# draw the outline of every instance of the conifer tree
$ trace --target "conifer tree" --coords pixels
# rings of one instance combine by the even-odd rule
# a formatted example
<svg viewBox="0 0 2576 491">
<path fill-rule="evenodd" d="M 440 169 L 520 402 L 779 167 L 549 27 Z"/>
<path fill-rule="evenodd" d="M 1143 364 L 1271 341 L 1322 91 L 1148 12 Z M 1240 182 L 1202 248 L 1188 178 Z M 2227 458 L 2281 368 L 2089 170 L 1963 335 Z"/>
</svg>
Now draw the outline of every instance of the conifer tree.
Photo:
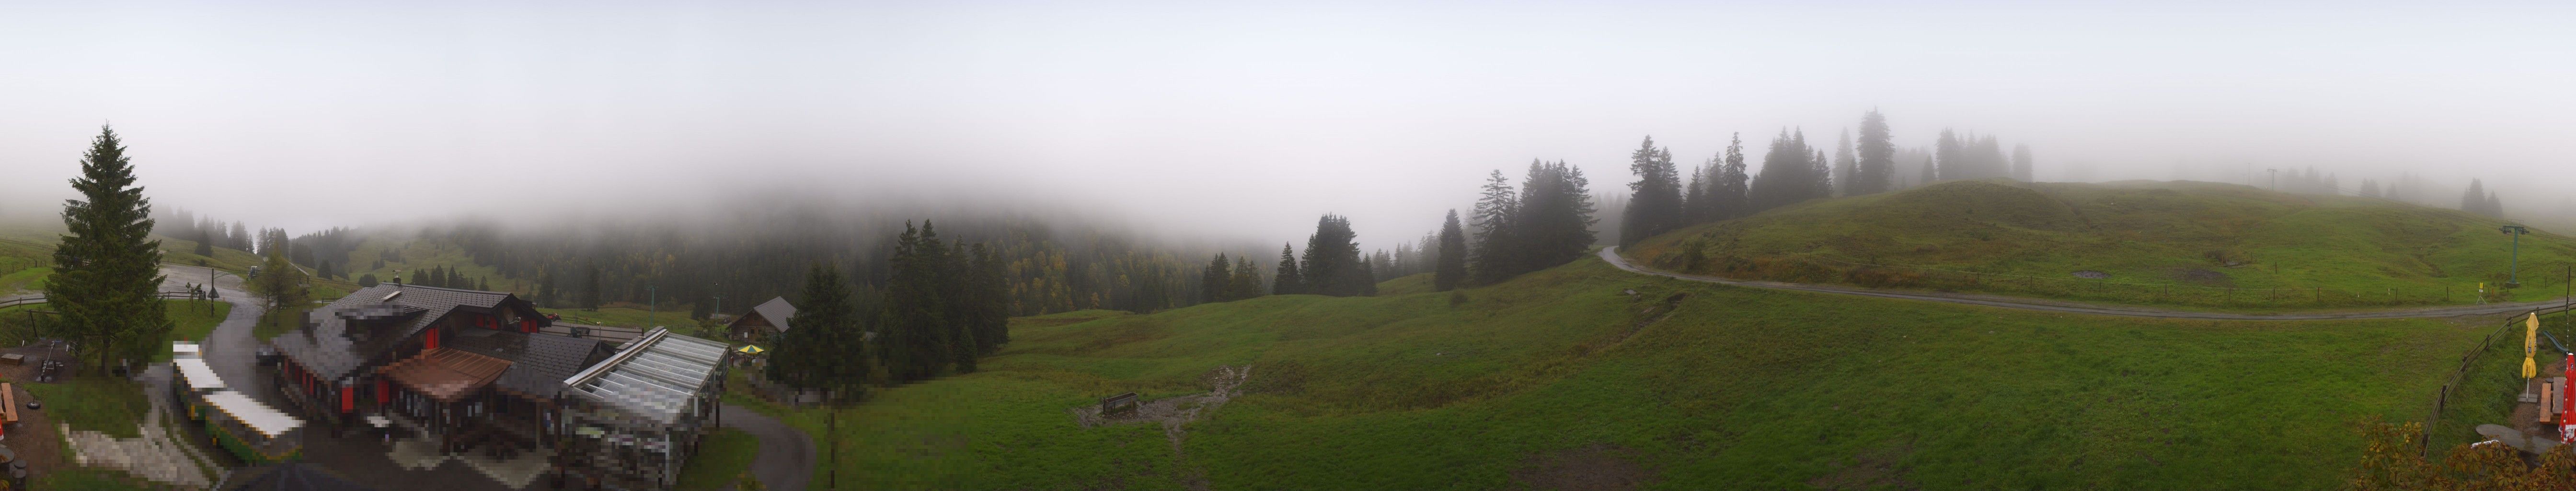
<svg viewBox="0 0 2576 491">
<path fill-rule="evenodd" d="M 2028 144 L 2018 144 L 2014 148 L 2012 156 L 2012 175 L 2014 179 L 2025 182 L 2034 182 L 2033 161 Z"/>
<path fill-rule="evenodd" d="M 602 305 L 601 269 L 596 263 L 588 266 L 581 295 L 581 303 L 584 310 L 595 311 Z"/>
<path fill-rule="evenodd" d="M 1625 245 L 1678 228 L 1682 214 L 1682 195 L 1678 172 L 1672 161 L 1668 150 L 1655 147 L 1650 136 L 1643 140 L 1640 148 L 1632 153 L 1631 170 L 1637 180 L 1629 184 L 1632 194 L 1623 218 L 1620 243 Z"/>
<path fill-rule="evenodd" d="M 883 310 L 881 356 L 895 382 L 910 382 L 931 378 L 948 360 L 948 348 L 940 288 L 936 276 L 937 256 L 942 247 L 926 221 L 919 229 L 907 220 L 903 234 L 898 237 L 890 264 L 891 275 L 887 283 Z"/>
<path fill-rule="evenodd" d="M 1921 171 L 1918 182 L 1914 186 L 1920 186 L 1929 184 L 1940 179 L 1936 172 L 1938 167 L 1931 157 L 1927 157 L 1921 167 Z"/>
<path fill-rule="evenodd" d="M 1434 271 L 1434 286 L 1437 291 L 1448 291 L 1454 289 L 1466 280 L 1467 272 L 1465 261 L 1467 257 L 1467 248 L 1463 230 L 1457 211 L 1452 209 L 1448 213 L 1438 234 L 1436 264 Z"/>
<path fill-rule="evenodd" d="M 1524 181 L 1518 207 L 1519 215 L 1514 220 L 1517 235 L 1515 275 L 1561 264 L 1581 257 L 1596 239 L 1590 230 L 1595 209 L 1590 200 L 1587 181 L 1579 169 L 1560 161 L 1532 167 Z"/>
<path fill-rule="evenodd" d="M 2473 178 L 2463 195 L 2459 209 L 2474 214 L 2484 215 L 2488 214 L 2485 208 L 2487 194 L 2481 180 Z"/>
<path fill-rule="evenodd" d="M 1712 204 L 1718 219 L 1730 219 L 1751 215 L 1749 198 L 1750 180 L 1741 140 L 1740 133 L 1733 133 L 1723 156 L 1724 164 L 1712 189 Z"/>
<path fill-rule="evenodd" d="M 1809 199 L 1829 198 L 1833 196 L 1836 184 L 1833 179 L 1832 170 L 1822 149 L 1815 149 L 1811 161 L 1811 169 L 1809 175 L 1811 185 L 1807 195 Z"/>
<path fill-rule="evenodd" d="M 1223 253 L 1217 253 L 1203 269 L 1202 274 L 1202 292 L 1199 301 L 1205 303 L 1221 302 L 1231 300 L 1229 289 L 1233 275 L 1231 264 Z"/>
<path fill-rule="evenodd" d="M 1822 153 L 1813 151 L 1806 145 L 1802 131 L 1794 134 L 1786 128 L 1775 138 L 1765 156 L 1762 171 L 1754 177 L 1747 196 L 1752 202 L 1752 211 L 1760 211 L 1796 203 L 1818 197 L 1816 193 L 1821 189 L 1830 189 L 1823 176 L 1818 175 L 1822 168 L 1814 159 Z"/>
<path fill-rule="evenodd" d="M 373 274 L 363 274 L 358 278 L 356 282 L 361 288 L 377 286 L 381 281 Z"/>
<path fill-rule="evenodd" d="M 860 317 L 850 288 L 834 266 L 828 263 L 816 263 L 809 268 L 803 287 L 796 301 L 797 311 L 786 323 L 796 327 L 784 332 L 779 340 L 772 344 L 766 376 L 771 380 L 796 388 L 837 390 L 836 398 L 847 399 L 864 390 L 870 368 Z"/>
<path fill-rule="evenodd" d="M 1331 296 L 1363 296 L 1374 292 L 1374 284 L 1366 264 L 1361 257 L 1348 219 L 1339 215 L 1327 214 L 1320 217 L 1315 234 L 1310 235 L 1309 244 L 1302 259 L 1300 272 L 1305 276 L 1304 282 L 1310 289 L 1309 293 Z"/>
<path fill-rule="evenodd" d="M 1850 130 L 1846 129 L 1840 135 L 1833 162 L 1832 183 L 1836 191 L 1833 195 L 1842 196 L 1862 195 L 1853 187 L 1857 170 L 1855 150 Z"/>
<path fill-rule="evenodd" d="M 974 290 L 977 294 L 973 302 L 980 313 L 976 320 L 977 331 L 976 340 L 982 353 L 990 353 L 1009 342 L 1008 322 L 1012 308 L 1007 264 L 995 249 L 980 242 L 972 246 L 975 259 Z"/>
<path fill-rule="evenodd" d="M 1492 284 L 1516 274 L 1517 252 L 1510 247 L 1515 244 L 1513 219 L 1519 214 L 1519 201 L 1507 179 L 1496 169 L 1490 175 L 1482 190 L 1482 196 L 1471 212 L 1476 230 L 1470 266 L 1475 282 L 1479 284 Z"/>
<path fill-rule="evenodd" d="M 1962 144 L 1952 129 L 1944 128 L 1936 140 L 1934 156 L 1937 160 L 1937 178 L 1942 180 L 1970 178 L 1976 173 L 1972 170 L 1973 165 L 1966 162 Z"/>
<path fill-rule="evenodd" d="M 1884 192 L 1893 189 L 1895 149 L 1887 122 L 1882 113 L 1875 108 L 1864 115 L 1859 132 L 1860 136 L 1856 146 L 1857 161 L 1852 183 L 1847 194 L 1862 195 Z"/>
<path fill-rule="evenodd" d="M 335 275 L 330 262 L 326 261 L 321 261 L 316 268 L 316 276 L 322 278 L 333 278 Z"/>
<path fill-rule="evenodd" d="M 1305 290 L 1303 282 L 1303 274 L 1298 265 L 1298 260 L 1292 245 L 1283 242 L 1283 248 L 1274 278 L 1272 293 L 1280 295 L 1309 293 Z"/>
<path fill-rule="evenodd" d="M 1239 258 L 1232 268 L 1231 277 L 1227 279 L 1228 297 L 1234 299 L 1245 299 L 1263 296 L 1260 273 L 1257 265 L 1247 258 Z"/>
<path fill-rule="evenodd" d="M 164 278 L 159 274 L 160 242 L 147 238 L 154 225 L 150 201 L 135 183 L 133 168 L 118 135 L 105 125 L 81 160 L 81 176 L 69 182 L 80 198 L 66 201 L 61 216 L 67 229 L 53 255 L 54 269 L 45 286 L 48 308 L 58 313 L 54 331 L 78 340 L 75 346 L 97 357 L 96 367 L 107 367 L 113 354 L 133 355 L 158 348 L 150 344 L 160 341 L 173 326 L 156 294 Z"/>
<path fill-rule="evenodd" d="M 946 311 L 944 326 L 948 347 L 948 361 L 953 364 L 956 373 L 971 373 L 977 370 L 977 360 L 982 344 L 975 338 L 980 327 L 976 323 L 979 311 L 968 266 L 970 255 L 961 239 L 945 249 L 934 264 L 933 273 L 940 284 L 943 299 L 949 300 L 944 306 Z M 929 221 L 925 220 L 924 235 L 930 237 Z"/>
</svg>

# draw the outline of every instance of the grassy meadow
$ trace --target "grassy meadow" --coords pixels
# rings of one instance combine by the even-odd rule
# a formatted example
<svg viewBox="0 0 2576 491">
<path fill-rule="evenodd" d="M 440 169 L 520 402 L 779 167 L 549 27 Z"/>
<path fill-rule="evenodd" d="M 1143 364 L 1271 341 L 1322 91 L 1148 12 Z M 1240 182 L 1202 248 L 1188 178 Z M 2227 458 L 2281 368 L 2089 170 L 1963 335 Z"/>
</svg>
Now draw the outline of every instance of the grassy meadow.
<svg viewBox="0 0 2576 491">
<path fill-rule="evenodd" d="M 2497 230 L 2505 221 L 2455 211 L 2357 197 L 2276 193 L 2240 185 L 2194 182 L 2034 183 L 1982 180 L 1945 182 L 1895 193 L 1808 202 L 1741 219 L 1701 225 L 1651 239 L 1621 251 L 1634 261 L 1660 268 L 1739 278 L 1932 290 L 1951 290 L 2118 302 L 2264 310 L 2474 303 L 2479 282 L 2497 292 L 2492 300 L 2557 299 L 2567 286 L 2564 265 L 2576 261 L 2576 240 L 2535 230 L 2520 243 L 2520 289 L 2505 290 L 2514 239 Z M 2079 278 L 2078 271 L 2100 272 L 2108 277 Z"/>
<path fill-rule="evenodd" d="M 1128 489 L 1449 489 L 1550 488 L 1574 479 L 1633 478 L 1652 489 L 1961 488 L 2212 488 L 2311 489 L 2335 487 L 2360 454 L 2353 423 L 2373 417 L 2421 421 L 2441 380 L 2492 326 L 2417 320 L 2326 322 L 2167 321 L 2049 314 L 1953 305 L 1738 288 L 1636 275 L 1587 259 L 1461 295 L 1423 291 L 1362 298 L 1275 296 L 1137 315 L 1089 311 L 1014 319 L 1011 345 L 981 363 L 984 371 L 874 392 L 866 402 L 837 410 L 837 435 L 826 431 L 832 411 L 773 407 L 737 394 L 730 399 L 779 416 L 815 436 L 845 489 Z M 1242 394 L 1187 425 L 1177 448 L 1159 424 L 1119 424 L 1084 429 L 1072 413 L 1108 395 L 1135 390 L 1150 400 L 1205 393 L 1211 369 L 1250 365 Z"/>
</svg>

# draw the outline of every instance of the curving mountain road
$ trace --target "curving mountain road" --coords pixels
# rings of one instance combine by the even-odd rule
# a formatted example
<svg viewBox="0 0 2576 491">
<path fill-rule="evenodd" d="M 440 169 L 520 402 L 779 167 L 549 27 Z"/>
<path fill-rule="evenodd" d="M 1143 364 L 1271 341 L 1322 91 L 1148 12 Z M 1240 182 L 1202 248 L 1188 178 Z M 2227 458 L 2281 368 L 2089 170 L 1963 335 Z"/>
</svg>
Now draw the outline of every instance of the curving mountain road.
<svg viewBox="0 0 2576 491">
<path fill-rule="evenodd" d="M 1635 273 L 1734 286 L 1927 301 L 2053 312 L 2138 317 L 2217 320 L 2337 320 L 2423 318 L 2481 315 L 2511 314 L 2557 307 L 2563 302 L 2545 301 L 2363 311 L 2251 314 L 2176 310 L 2134 306 L 2112 305 L 1990 295 L 1869 289 L 1857 287 L 1730 279 L 1653 270 L 1633 265 L 1616 253 L 1616 246 L 1602 248 L 1598 253 L 1601 259 L 1618 268 Z"/>
</svg>

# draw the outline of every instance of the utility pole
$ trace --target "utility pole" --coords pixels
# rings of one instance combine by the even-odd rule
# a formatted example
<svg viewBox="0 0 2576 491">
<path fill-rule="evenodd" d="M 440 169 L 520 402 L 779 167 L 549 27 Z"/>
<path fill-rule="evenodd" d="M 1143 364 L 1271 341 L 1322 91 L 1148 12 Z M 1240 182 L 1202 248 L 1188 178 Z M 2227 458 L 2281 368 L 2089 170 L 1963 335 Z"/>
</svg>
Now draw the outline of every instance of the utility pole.
<svg viewBox="0 0 2576 491">
<path fill-rule="evenodd" d="M 647 325 L 652 326 L 658 303 L 656 296 L 656 287 L 648 285 L 648 320 Z"/>
<path fill-rule="evenodd" d="M 2267 172 L 2270 178 L 2270 190 L 2277 191 L 2277 175 L 2278 169 L 2274 168 L 2266 168 Z"/>
<path fill-rule="evenodd" d="M 2508 287 L 2520 287 L 2518 280 L 2518 240 L 2520 236 L 2528 233 L 2527 227 L 2519 225 L 2505 225 L 2499 228 L 2502 233 L 2513 236 L 2512 252 L 2509 258 L 2509 281 L 2504 285 Z"/>
</svg>

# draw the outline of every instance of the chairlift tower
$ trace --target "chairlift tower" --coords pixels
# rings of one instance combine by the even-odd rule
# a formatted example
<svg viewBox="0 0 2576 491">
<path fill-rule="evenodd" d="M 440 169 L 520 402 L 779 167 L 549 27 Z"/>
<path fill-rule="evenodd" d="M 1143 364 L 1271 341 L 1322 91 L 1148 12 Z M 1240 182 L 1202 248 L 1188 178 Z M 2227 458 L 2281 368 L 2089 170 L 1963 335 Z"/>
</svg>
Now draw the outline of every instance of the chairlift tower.
<svg viewBox="0 0 2576 491">
<path fill-rule="evenodd" d="M 2509 279 L 2505 287 L 2519 287 L 2518 278 L 2518 240 L 2520 236 L 2529 233 L 2527 228 L 2521 225 L 2505 225 L 2500 227 L 2500 232 L 2514 237 L 2512 251 L 2509 255 Z"/>
</svg>

